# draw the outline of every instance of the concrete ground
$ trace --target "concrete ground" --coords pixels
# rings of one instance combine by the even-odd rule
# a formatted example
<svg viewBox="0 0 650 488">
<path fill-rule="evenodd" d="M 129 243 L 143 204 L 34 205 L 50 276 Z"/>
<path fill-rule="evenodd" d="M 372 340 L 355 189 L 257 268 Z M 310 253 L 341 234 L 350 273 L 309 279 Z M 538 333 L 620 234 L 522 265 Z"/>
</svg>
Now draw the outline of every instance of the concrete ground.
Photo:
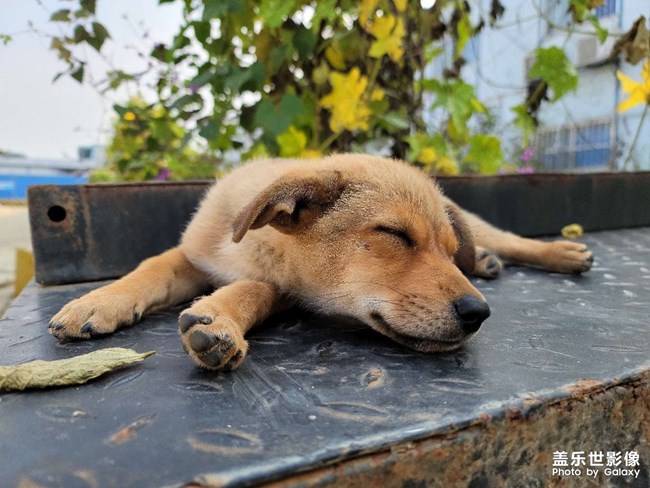
<svg viewBox="0 0 650 488">
<path fill-rule="evenodd" d="M 6 205 L 0 204 L 0 316 L 3 314 L 13 298 L 14 289 L 15 257 L 16 249 L 19 248 L 31 249 L 30 233 L 28 219 L 27 207 L 24 205 Z"/>
</svg>

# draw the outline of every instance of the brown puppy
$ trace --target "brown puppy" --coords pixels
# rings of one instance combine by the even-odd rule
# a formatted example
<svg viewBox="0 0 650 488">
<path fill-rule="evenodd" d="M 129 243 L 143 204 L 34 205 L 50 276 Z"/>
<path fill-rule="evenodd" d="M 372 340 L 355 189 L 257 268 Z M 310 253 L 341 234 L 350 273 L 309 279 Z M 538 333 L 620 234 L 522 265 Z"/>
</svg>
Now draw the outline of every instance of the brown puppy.
<svg viewBox="0 0 650 488">
<path fill-rule="evenodd" d="M 379 332 L 407 346 L 422 351 L 445 351 L 457 348 L 477 331 L 490 312 L 482 295 L 462 272 L 495 278 L 503 267 L 499 258 L 563 273 L 579 273 L 590 269 L 593 257 L 585 245 L 566 241 L 544 242 L 527 239 L 496 229 L 445 198 L 429 176 L 406 163 L 364 155 L 337 155 L 318 160 L 263 160 L 240 167 L 211 188 L 185 232 L 178 247 L 147 260 L 127 276 L 67 304 L 53 318 L 48 329 L 58 340 L 87 339 L 136 322 L 146 313 L 190 300 L 210 286 L 217 291 L 196 301 L 180 314 L 179 327 L 184 347 L 197 366 L 215 370 L 236 368 L 245 358 L 248 346 L 244 334 L 275 311 L 292 303 L 299 303 L 327 314 L 344 314 L 357 318 Z"/>
</svg>

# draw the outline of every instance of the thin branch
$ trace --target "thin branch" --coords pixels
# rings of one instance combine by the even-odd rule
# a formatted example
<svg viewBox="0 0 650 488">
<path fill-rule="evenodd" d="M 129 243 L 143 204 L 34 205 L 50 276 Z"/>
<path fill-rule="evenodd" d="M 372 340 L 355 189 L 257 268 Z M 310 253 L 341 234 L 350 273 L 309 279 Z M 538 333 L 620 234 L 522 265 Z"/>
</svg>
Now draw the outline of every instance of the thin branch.
<svg viewBox="0 0 650 488">
<path fill-rule="evenodd" d="M 621 169 L 626 170 L 629 162 L 631 161 L 635 147 L 637 143 L 640 133 L 650 106 L 650 104 L 646 103 L 638 126 L 632 142 L 626 159 Z"/>
</svg>

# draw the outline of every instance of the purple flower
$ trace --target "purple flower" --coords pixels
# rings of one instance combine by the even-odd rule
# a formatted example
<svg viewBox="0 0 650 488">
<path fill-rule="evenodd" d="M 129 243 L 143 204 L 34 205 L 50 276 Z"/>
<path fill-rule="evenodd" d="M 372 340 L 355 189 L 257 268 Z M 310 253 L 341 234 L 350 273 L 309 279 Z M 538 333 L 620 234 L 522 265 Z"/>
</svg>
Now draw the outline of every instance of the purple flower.
<svg viewBox="0 0 650 488">
<path fill-rule="evenodd" d="M 156 181 L 167 181 L 171 177 L 171 173 L 170 169 L 166 168 L 161 168 L 159 171 L 158 175 L 154 178 Z"/>
<path fill-rule="evenodd" d="M 523 152 L 520 157 L 521 162 L 529 162 L 532 158 L 534 156 L 534 152 L 533 148 L 529 146 Z"/>
<path fill-rule="evenodd" d="M 520 174 L 533 174 L 535 173 L 535 169 L 531 166 L 526 166 L 519 168 L 517 172 Z"/>
<path fill-rule="evenodd" d="M 192 94 L 196 94 L 199 88 L 198 86 L 194 84 L 190 84 L 189 87 L 189 89 Z"/>
</svg>

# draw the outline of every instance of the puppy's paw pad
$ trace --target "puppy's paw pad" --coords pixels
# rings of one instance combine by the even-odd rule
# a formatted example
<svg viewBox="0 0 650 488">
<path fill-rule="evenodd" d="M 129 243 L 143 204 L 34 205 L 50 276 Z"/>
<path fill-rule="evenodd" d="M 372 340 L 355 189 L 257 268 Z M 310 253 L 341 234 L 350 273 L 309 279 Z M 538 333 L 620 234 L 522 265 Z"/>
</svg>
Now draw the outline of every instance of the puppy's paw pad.
<svg viewBox="0 0 650 488">
<path fill-rule="evenodd" d="M 202 353 L 211 349 L 222 340 L 224 341 L 224 344 L 219 344 L 219 349 L 223 348 L 227 349 L 232 346 L 232 341 L 227 335 L 223 338 L 221 338 L 214 334 L 202 330 L 198 330 L 189 335 L 189 342 L 192 350 L 198 353 Z"/>
<path fill-rule="evenodd" d="M 203 315 L 197 315 L 187 312 L 180 314 L 179 321 L 179 328 L 181 333 L 183 334 L 190 330 L 193 327 L 199 324 L 210 324 L 214 320 L 210 317 Z"/>
<path fill-rule="evenodd" d="M 191 350 L 191 356 L 199 367 L 212 370 L 222 370 L 229 371 L 237 367 L 243 360 L 245 353 L 245 349 L 241 345 L 226 332 L 213 333 L 199 330 L 192 333 L 189 338 L 189 346 Z M 245 343 L 242 338 L 241 342 Z"/>
<path fill-rule="evenodd" d="M 229 371 L 239 366 L 246 356 L 248 345 L 238 327 L 229 319 L 225 317 L 212 318 L 207 315 L 184 312 L 179 319 L 179 326 L 183 347 L 196 365 L 204 369 Z"/>
<path fill-rule="evenodd" d="M 498 277 L 503 269 L 503 263 L 495 254 L 488 250 L 480 248 L 482 249 L 477 249 L 475 270 L 474 274 L 481 277 L 489 279 L 493 279 Z"/>
</svg>

